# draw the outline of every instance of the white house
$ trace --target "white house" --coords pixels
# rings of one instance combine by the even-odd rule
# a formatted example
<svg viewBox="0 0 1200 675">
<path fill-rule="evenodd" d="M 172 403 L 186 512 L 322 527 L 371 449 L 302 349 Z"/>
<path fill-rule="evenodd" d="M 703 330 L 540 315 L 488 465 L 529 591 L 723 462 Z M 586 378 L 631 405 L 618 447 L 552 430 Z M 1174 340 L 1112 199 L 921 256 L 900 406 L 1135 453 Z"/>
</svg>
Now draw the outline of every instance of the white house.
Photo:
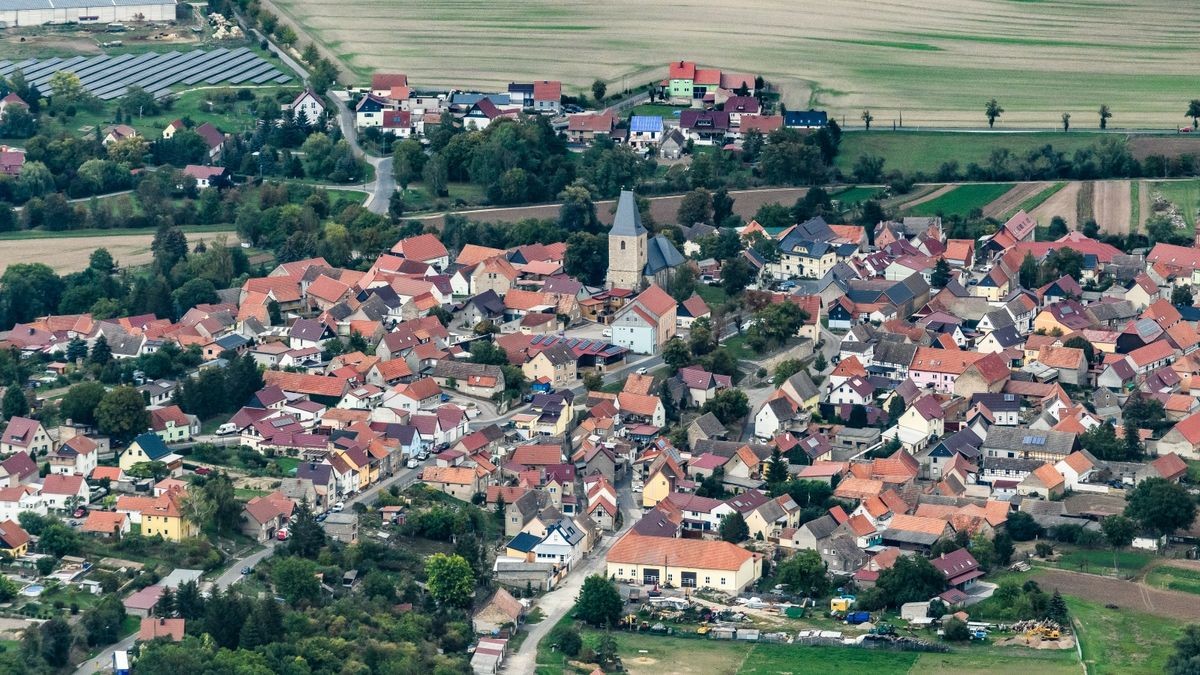
<svg viewBox="0 0 1200 675">
<path fill-rule="evenodd" d="M 566 517 L 562 517 L 547 528 L 547 534 L 533 549 L 537 562 L 549 562 L 564 566 L 568 569 L 572 568 L 578 557 L 583 553 L 582 547 L 586 538 L 585 533 Z"/>
<path fill-rule="evenodd" d="M 762 439 L 770 439 L 778 432 L 784 429 L 787 422 L 795 417 L 795 411 L 789 401 L 784 396 L 766 402 L 755 416 L 755 436 Z"/>
<path fill-rule="evenodd" d="M 834 404 L 866 405 L 872 401 L 874 396 L 874 386 L 863 377 L 855 375 L 843 381 L 831 390 L 828 402 Z"/>
<path fill-rule="evenodd" d="M 309 125 L 316 124 L 325 111 L 325 104 L 316 93 L 311 90 L 306 89 L 291 103 L 289 107 L 297 121 L 302 121 Z"/>
<path fill-rule="evenodd" d="M 17 521 L 20 513 L 28 511 L 44 516 L 48 514 L 46 505 L 36 485 L 20 485 L 13 487 L 0 488 L 0 522 L 9 520 Z"/>
<path fill-rule="evenodd" d="M 614 344 L 624 347 L 637 354 L 656 354 L 667 341 L 675 336 L 677 305 L 674 299 L 657 285 L 652 285 L 631 302 L 618 310 L 612 325 L 612 340 Z"/>
<path fill-rule="evenodd" d="M 1055 468 L 1063 477 L 1066 483 L 1066 488 L 1073 491 L 1079 484 L 1086 483 L 1091 476 L 1099 470 L 1098 464 L 1090 454 L 1085 451 L 1076 451 L 1056 463 Z"/>
<path fill-rule="evenodd" d="M 69 476 L 58 474 L 52 474 L 45 477 L 42 488 L 42 496 L 47 507 L 51 509 L 65 509 L 72 508 L 77 505 L 85 504 L 90 501 L 90 488 L 82 476 L 75 475 Z"/>
</svg>

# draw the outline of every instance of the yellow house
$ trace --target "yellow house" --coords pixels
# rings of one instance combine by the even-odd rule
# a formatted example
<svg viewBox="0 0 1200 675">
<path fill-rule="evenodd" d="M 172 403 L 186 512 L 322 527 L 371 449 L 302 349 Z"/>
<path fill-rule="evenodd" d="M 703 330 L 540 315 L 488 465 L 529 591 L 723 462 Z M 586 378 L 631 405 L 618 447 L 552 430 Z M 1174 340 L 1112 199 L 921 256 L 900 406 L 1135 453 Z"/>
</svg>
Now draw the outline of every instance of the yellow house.
<svg viewBox="0 0 1200 675">
<path fill-rule="evenodd" d="M 4 553 L 15 559 L 26 554 L 30 537 L 16 522 L 11 520 L 0 522 L 0 553 Z"/>
<path fill-rule="evenodd" d="M 736 595 L 751 586 L 762 576 L 762 556 L 728 542 L 645 536 L 630 532 L 620 539 L 609 551 L 606 557 L 606 576 L 639 584 L 666 584 L 687 589 L 709 588 Z"/>
<path fill-rule="evenodd" d="M 153 503 L 141 510 L 141 535 L 146 536 L 159 536 L 168 541 L 179 542 L 184 539 L 198 536 L 200 532 L 199 525 L 183 517 L 180 504 L 186 496 L 186 492 L 181 490 L 171 490 L 154 499 Z"/>
<path fill-rule="evenodd" d="M 668 455 L 663 454 L 652 464 L 648 473 L 648 477 L 644 483 L 642 498 L 644 508 L 652 508 L 674 491 L 678 481 L 686 477 L 681 468 Z"/>
<path fill-rule="evenodd" d="M 165 463 L 171 471 L 171 475 L 176 475 L 182 470 L 182 457 L 170 451 L 161 437 L 154 433 L 142 433 L 120 454 L 119 465 L 123 472 L 127 472 L 139 463 L 157 461 Z"/>
<path fill-rule="evenodd" d="M 355 448 L 348 450 L 342 450 L 337 453 L 358 475 L 358 484 L 360 490 L 377 481 L 379 477 L 377 465 L 373 467 L 366 451 L 360 448 Z"/>
<path fill-rule="evenodd" d="M 531 412 L 514 415 L 512 421 L 515 429 L 526 432 L 527 436 L 545 435 L 558 436 L 566 435 L 569 430 L 573 417 L 572 406 L 563 404 L 558 418 L 544 419 L 543 410 L 535 409 Z"/>
</svg>

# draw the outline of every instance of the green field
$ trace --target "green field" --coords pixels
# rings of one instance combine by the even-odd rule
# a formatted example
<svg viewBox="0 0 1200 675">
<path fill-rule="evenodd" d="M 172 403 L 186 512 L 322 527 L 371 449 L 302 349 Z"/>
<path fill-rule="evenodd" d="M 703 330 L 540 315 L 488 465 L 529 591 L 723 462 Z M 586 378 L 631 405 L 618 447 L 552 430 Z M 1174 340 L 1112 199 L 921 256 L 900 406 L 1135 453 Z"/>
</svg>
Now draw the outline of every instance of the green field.
<svg viewBox="0 0 1200 675">
<path fill-rule="evenodd" d="M 1124 610 L 1108 610 L 1099 604 L 1068 597 L 1068 607 L 1080 627 L 1080 644 L 1088 672 L 1095 675 L 1154 674 L 1162 673 L 1167 659 L 1173 650 L 1173 643 L 1181 633 L 1183 625 L 1180 621 Z"/>
<path fill-rule="evenodd" d="M 965 216 L 975 209 L 981 209 L 988 204 L 1003 195 L 1014 186 L 1009 183 L 1002 183 L 996 184 L 969 184 L 961 185 L 934 199 L 917 205 L 906 211 L 906 215 L 917 216 L 931 216 L 940 214 L 945 216 L 956 215 Z"/>
<path fill-rule="evenodd" d="M 1184 180 L 1180 181 L 1166 181 L 1149 183 L 1150 194 L 1160 193 L 1168 200 L 1176 205 L 1180 214 L 1189 226 L 1194 226 L 1196 222 L 1197 210 L 1200 205 L 1200 181 L 1194 180 Z"/>
<path fill-rule="evenodd" d="M 921 653 L 890 650 L 764 643 L 760 644 L 613 632 L 625 668 L 634 674 L 779 675 L 806 673 L 868 673 L 883 675 L 911 673 L 1022 672 L 1051 675 L 1079 673 L 1079 664 L 1074 650 L 1055 651 L 973 644 L 956 646 L 950 653 Z M 542 651 L 538 672 L 547 675 L 564 672 L 553 655 Z M 585 633 L 585 643 L 594 645 L 600 635 L 594 631 Z"/>
<path fill-rule="evenodd" d="M 1060 568 L 1075 571 L 1083 571 L 1095 574 L 1110 575 L 1114 573 L 1113 564 L 1114 560 L 1112 550 L 1084 550 L 1080 549 L 1063 553 L 1053 565 Z M 1130 550 L 1124 550 L 1117 553 L 1117 561 L 1122 575 L 1133 574 L 1139 571 L 1153 560 L 1154 556 L 1147 553 Z"/>
<path fill-rule="evenodd" d="M 865 201 L 879 197 L 885 190 L 879 187 L 865 187 L 855 186 L 831 195 L 831 198 L 838 201 L 843 209 L 849 208 L 860 204 Z"/>
<path fill-rule="evenodd" d="M 1048 144 L 1069 155 L 1076 150 L 1096 145 L 1105 135 L 1087 132 L 1003 133 L 997 132 L 949 133 L 909 131 L 874 130 L 870 132 L 847 133 L 843 137 L 836 164 L 844 172 L 850 172 L 860 155 L 880 156 L 886 160 L 884 171 L 897 169 L 907 173 L 918 171 L 933 175 L 943 163 L 957 161 L 961 173 L 971 162 L 985 167 L 993 150 L 1004 148 L 1018 156 Z"/>
<path fill-rule="evenodd" d="M 1200 570 L 1187 569 L 1163 565 L 1155 568 L 1146 575 L 1145 583 L 1150 586 L 1169 590 L 1173 590 L 1200 595 Z"/>
</svg>

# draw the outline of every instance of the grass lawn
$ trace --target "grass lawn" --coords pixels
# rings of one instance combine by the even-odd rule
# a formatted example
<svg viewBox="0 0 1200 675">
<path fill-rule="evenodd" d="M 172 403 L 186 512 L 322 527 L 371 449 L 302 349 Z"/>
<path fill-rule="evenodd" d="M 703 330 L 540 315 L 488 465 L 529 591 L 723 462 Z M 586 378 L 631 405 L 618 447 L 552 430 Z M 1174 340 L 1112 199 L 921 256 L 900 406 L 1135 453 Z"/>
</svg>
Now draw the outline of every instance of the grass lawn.
<svg viewBox="0 0 1200 675">
<path fill-rule="evenodd" d="M 727 301 L 727 295 L 724 289 L 720 286 L 712 286 L 702 283 L 698 283 L 695 288 L 696 293 L 701 297 L 710 308 L 714 310 L 724 305 Z"/>
<path fill-rule="evenodd" d="M 1148 184 L 1152 195 L 1157 192 L 1162 194 L 1164 198 L 1176 205 L 1180 214 L 1190 227 L 1196 224 L 1197 209 L 1200 202 L 1200 181 L 1194 180 L 1180 181 L 1156 182 Z"/>
<path fill-rule="evenodd" d="M 280 468 L 283 475 L 288 476 L 293 475 L 299 463 L 299 459 L 288 457 L 278 457 L 274 460 Z"/>
<path fill-rule="evenodd" d="M 1111 550 L 1081 550 L 1066 551 L 1051 565 L 1064 569 L 1076 571 L 1083 571 L 1095 574 L 1113 574 L 1113 554 Z M 1117 552 L 1117 561 L 1120 567 L 1121 574 L 1133 574 L 1140 570 L 1153 560 L 1154 556 L 1150 554 L 1129 550 Z"/>
<path fill-rule="evenodd" d="M 1014 186 L 1010 183 L 963 184 L 935 199 L 919 204 L 907 211 L 908 215 L 917 216 L 952 215 L 957 214 L 965 216 L 975 209 L 981 209 L 988 204 L 1006 193 Z"/>
<path fill-rule="evenodd" d="M 269 494 L 267 491 L 242 488 L 235 488 L 235 497 L 240 500 L 248 500 L 252 498 Z"/>
<path fill-rule="evenodd" d="M 1023 210 L 1028 213 L 1039 206 L 1063 188 L 1067 184 L 1064 182 L 1057 182 L 1025 200 L 1015 209 L 1002 215 L 1005 219 L 1010 218 L 1018 211 Z M 1136 207 L 1136 195 L 1133 195 L 1134 202 Z"/>
<path fill-rule="evenodd" d="M 665 119 L 677 119 L 676 111 L 687 109 L 689 106 L 677 106 L 665 104 L 653 103 L 647 103 L 633 107 L 629 112 L 629 116 L 637 115 L 644 116 L 659 116 Z"/>
<path fill-rule="evenodd" d="M 1164 673 L 1166 660 L 1173 651 L 1173 644 L 1182 632 L 1183 624 L 1179 621 L 1126 610 L 1110 610 L 1097 603 L 1090 602 L 1067 596 L 1067 605 L 1080 627 L 1079 639 L 1088 673 L 1098 675 L 1136 673 Z"/>
<path fill-rule="evenodd" d="M 757 353 L 750 349 L 746 344 L 746 336 L 743 334 L 735 334 L 721 343 L 735 360 L 752 359 L 756 357 Z"/>
<path fill-rule="evenodd" d="M 848 173 L 861 155 L 874 155 L 885 159 L 884 171 L 898 169 L 907 173 L 919 171 L 929 174 L 935 173 L 944 162 L 956 161 L 961 172 L 971 163 L 986 165 L 991 152 L 1004 147 L 1017 156 L 1048 144 L 1070 156 L 1075 150 L 1092 146 L 1105 136 L 1095 133 L 947 133 L 882 130 L 878 131 L 846 133 L 843 137 L 836 163 L 841 170 Z"/>
<path fill-rule="evenodd" d="M 1154 587 L 1185 592 L 1200 595 L 1200 571 L 1162 565 L 1149 572 L 1144 580 L 1146 584 Z"/>
<path fill-rule="evenodd" d="M 1141 215 L 1140 202 L 1140 197 L 1141 181 L 1134 180 L 1130 182 L 1130 189 L 1131 209 L 1130 222 L 1132 231 L 1136 232 L 1140 224 Z"/>
<path fill-rule="evenodd" d="M 843 209 L 848 209 L 868 200 L 876 198 L 885 190 L 879 187 L 867 187 L 855 186 L 831 195 L 831 198 L 838 201 Z"/>
</svg>

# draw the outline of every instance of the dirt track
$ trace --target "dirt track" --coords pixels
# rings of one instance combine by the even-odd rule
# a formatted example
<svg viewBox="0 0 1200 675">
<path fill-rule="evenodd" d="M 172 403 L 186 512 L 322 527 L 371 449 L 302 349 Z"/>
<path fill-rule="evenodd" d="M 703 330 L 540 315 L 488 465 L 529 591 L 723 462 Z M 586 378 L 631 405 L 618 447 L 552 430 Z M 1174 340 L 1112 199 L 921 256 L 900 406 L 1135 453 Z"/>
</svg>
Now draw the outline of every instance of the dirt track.
<svg viewBox="0 0 1200 675">
<path fill-rule="evenodd" d="M 1015 212 L 1024 201 L 1038 194 L 1052 185 L 1052 183 L 1026 183 L 1017 185 L 983 208 L 984 217 L 1003 218 L 1010 212 Z"/>
<path fill-rule="evenodd" d="M 943 186 L 916 199 L 902 203 L 899 207 L 899 211 L 907 210 L 919 205 L 933 200 L 957 188 L 957 184 Z"/>
<path fill-rule="evenodd" d="M 729 193 L 734 199 L 733 211 L 746 219 L 751 219 L 761 206 L 775 202 L 790 207 L 807 192 L 807 188 L 772 188 L 756 190 L 734 190 Z M 472 220 L 496 222 L 514 222 L 528 218 L 557 218 L 560 207 L 558 203 L 542 205 L 505 208 L 488 208 L 455 212 Z M 651 214 L 658 223 L 674 223 L 682 195 L 651 197 Z M 615 200 L 596 201 L 596 212 L 599 220 L 607 224 L 612 222 L 612 213 L 615 208 Z M 443 226 L 445 213 L 422 216 L 414 216 L 410 219 L 431 223 L 439 227 Z"/>
<path fill-rule="evenodd" d="M 1121 234 L 1127 234 L 1130 230 L 1130 221 L 1132 213 L 1130 181 L 1096 181 L 1095 186 L 1093 206 L 1094 218 L 1103 231 Z"/>
<path fill-rule="evenodd" d="M 9 264 L 22 263 L 44 263 L 59 273 L 79 271 L 87 267 L 91 253 L 98 248 L 106 248 L 121 266 L 146 264 L 152 260 L 150 246 L 155 234 L 151 232 L 146 234 L 126 234 L 101 237 L 59 237 L 35 239 L 0 240 L 0 274 Z M 187 233 L 189 248 L 200 241 L 209 242 L 223 235 L 229 245 L 237 245 L 239 240 L 235 232 Z"/>
<path fill-rule="evenodd" d="M 1144 231 L 1146 222 L 1151 213 L 1151 190 L 1149 181 L 1139 181 L 1139 222 L 1135 224 L 1140 231 Z"/>
<path fill-rule="evenodd" d="M 1140 583 L 1096 575 L 1053 569 L 1038 569 L 1032 577 L 1049 593 L 1058 588 L 1064 595 L 1072 595 L 1091 601 L 1116 604 L 1120 608 L 1134 610 L 1165 617 L 1189 620 L 1200 620 L 1200 603 L 1195 595 L 1184 593 L 1150 588 Z"/>
</svg>

